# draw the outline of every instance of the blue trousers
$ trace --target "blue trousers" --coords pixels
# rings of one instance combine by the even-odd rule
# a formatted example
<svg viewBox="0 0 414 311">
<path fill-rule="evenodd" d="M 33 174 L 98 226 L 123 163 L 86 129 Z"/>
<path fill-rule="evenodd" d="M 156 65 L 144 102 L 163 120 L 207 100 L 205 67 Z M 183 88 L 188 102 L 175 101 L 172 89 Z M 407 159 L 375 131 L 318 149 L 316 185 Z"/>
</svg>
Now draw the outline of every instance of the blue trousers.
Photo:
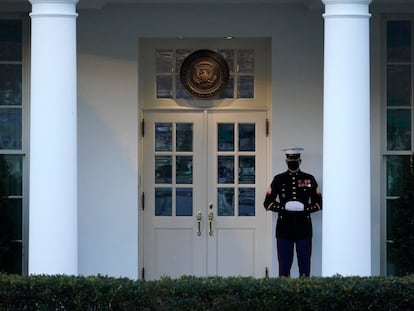
<svg viewBox="0 0 414 311">
<path fill-rule="evenodd" d="M 279 265 L 279 276 L 282 277 L 282 276 L 289 277 L 293 261 L 294 253 L 294 247 L 296 244 L 297 263 L 298 261 L 299 272 L 300 276 L 310 277 L 310 267 L 312 247 L 312 239 L 295 240 L 281 239 L 277 239 L 277 250 Z"/>
</svg>

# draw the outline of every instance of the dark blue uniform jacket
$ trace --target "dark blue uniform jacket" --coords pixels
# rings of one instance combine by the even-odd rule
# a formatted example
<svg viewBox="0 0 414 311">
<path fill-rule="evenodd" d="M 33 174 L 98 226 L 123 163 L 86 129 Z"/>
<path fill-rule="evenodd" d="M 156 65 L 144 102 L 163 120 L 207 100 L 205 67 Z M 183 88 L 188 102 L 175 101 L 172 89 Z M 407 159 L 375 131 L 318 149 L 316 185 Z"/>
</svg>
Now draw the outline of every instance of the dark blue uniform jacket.
<svg viewBox="0 0 414 311">
<path fill-rule="evenodd" d="M 267 193 L 264 203 L 264 207 L 268 210 L 278 213 L 278 217 L 276 231 L 276 238 L 293 240 L 302 239 L 307 239 L 312 237 L 312 224 L 310 214 L 322 209 L 322 197 L 315 179 L 312 175 L 300 171 L 294 172 L 288 171 L 275 176 Z M 304 205 L 304 211 L 286 211 L 285 204 L 289 201 L 301 201 Z"/>
</svg>

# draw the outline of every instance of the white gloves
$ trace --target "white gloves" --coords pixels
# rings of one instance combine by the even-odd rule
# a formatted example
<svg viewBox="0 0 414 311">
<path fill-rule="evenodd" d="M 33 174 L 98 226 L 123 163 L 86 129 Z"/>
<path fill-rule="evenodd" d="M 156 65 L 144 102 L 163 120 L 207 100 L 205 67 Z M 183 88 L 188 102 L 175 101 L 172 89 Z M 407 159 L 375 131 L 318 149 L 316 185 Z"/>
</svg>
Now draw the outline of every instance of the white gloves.
<svg viewBox="0 0 414 311">
<path fill-rule="evenodd" d="M 287 201 L 285 205 L 285 210 L 290 211 L 304 211 L 304 204 L 298 201 Z"/>
</svg>

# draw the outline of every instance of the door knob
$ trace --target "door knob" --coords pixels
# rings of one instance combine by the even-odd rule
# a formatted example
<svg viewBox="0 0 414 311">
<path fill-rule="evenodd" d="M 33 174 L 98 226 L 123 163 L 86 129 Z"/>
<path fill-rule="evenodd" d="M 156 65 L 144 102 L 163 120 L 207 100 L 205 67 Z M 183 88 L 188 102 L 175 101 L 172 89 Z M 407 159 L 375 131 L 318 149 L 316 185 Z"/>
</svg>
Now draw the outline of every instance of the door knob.
<svg viewBox="0 0 414 311">
<path fill-rule="evenodd" d="M 196 215 L 196 217 L 198 224 L 198 228 L 197 235 L 200 236 L 201 234 L 201 225 L 202 215 L 201 211 L 198 211 Z"/>
<path fill-rule="evenodd" d="M 213 234 L 213 230 L 212 225 L 214 217 L 213 212 L 211 212 L 208 214 L 209 224 L 209 235 L 212 236 Z"/>
</svg>

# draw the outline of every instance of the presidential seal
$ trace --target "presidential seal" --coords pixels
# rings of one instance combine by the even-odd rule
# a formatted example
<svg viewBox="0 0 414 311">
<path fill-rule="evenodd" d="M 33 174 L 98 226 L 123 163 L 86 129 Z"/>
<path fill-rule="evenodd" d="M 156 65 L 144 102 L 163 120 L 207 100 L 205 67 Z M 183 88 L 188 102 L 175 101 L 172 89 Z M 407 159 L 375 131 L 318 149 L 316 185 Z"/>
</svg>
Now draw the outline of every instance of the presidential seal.
<svg viewBox="0 0 414 311">
<path fill-rule="evenodd" d="M 224 58 L 216 52 L 209 50 L 198 50 L 186 57 L 183 62 L 180 69 L 180 78 L 185 90 L 195 97 L 203 99 L 208 99 L 213 98 L 220 94 L 226 87 L 229 79 L 229 68 Z"/>
</svg>

